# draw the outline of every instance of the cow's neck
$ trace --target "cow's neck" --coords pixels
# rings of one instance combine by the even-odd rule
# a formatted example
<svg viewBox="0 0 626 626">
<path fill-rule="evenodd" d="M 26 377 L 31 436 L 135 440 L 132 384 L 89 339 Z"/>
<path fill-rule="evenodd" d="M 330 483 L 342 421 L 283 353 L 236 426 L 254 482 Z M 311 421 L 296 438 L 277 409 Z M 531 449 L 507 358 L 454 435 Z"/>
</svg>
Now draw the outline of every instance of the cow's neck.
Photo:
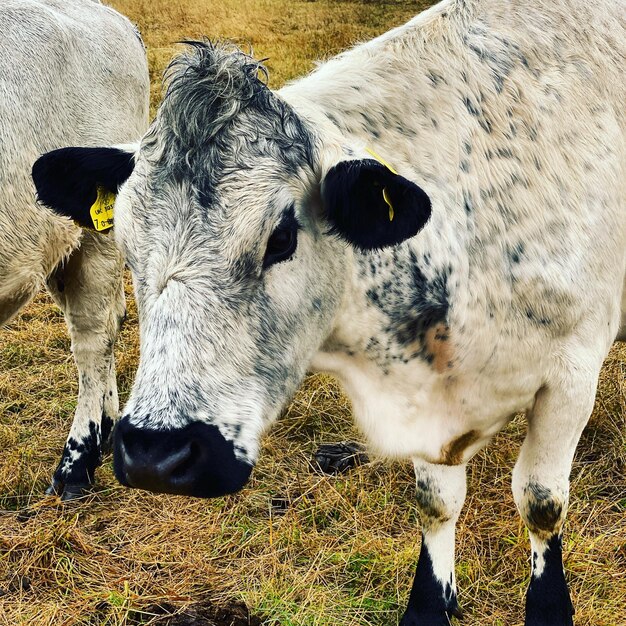
<svg viewBox="0 0 626 626">
<path fill-rule="evenodd" d="M 499 112 L 513 95 L 502 92 L 483 104 L 485 114 L 476 116 L 475 103 L 462 97 L 464 93 L 481 96 L 481 86 L 490 76 L 484 64 L 452 66 L 449 59 L 463 59 L 469 54 L 464 38 L 467 16 L 458 8 L 471 3 L 448 3 L 420 16 L 408 24 L 330 61 L 311 75 L 284 89 L 281 94 L 325 136 L 338 137 L 345 157 L 363 158 L 363 146 L 370 146 L 401 173 L 424 189 L 432 201 L 432 214 L 427 226 L 413 239 L 393 249 L 363 255 L 355 252 L 348 253 L 346 294 L 333 331 L 315 359 L 312 367 L 333 372 L 341 379 L 354 405 L 355 415 L 374 443 L 387 453 L 409 454 L 438 461 L 447 441 L 471 431 L 492 433 L 510 413 L 531 402 L 535 381 L 518 381 L 504 362 L 494 362 L 495 345 L 514 335 L 504 327 L 512 296 L 506 255 L 491 243 L 495 238 L 506 247 L 510 244 L 503 215 L 493 209 L 489 189 L 475 190 L 475 177 L 463 175 L 482 151 L 495 148 L 508 127 L 507 116 L 487 115 L 489 106 Z M 488 171 L 490 184 L 504 197 L 515 191 L 506 168 L 493 168 Z M 490 316 L 479 335 L 473 328 L 476 314 L 480 320 L 488 312 Z M 493 381 L 477 377 L 477 372 L 494 370 Z M 500 346 L 503 355 L 511 348 Z M 426 429 L 433 437 L 422 437 Z"/>
</svg>

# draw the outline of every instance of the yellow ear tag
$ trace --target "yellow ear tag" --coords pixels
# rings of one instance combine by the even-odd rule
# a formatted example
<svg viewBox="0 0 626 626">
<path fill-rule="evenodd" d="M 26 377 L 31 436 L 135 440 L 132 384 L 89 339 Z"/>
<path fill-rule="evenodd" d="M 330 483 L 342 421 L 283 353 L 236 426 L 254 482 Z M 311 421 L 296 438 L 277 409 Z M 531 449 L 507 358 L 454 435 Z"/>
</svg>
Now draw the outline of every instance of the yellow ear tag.
<svg viewBox="0 0 626 626">
<path fill-rule="evenodd" d="M 385 167 L 395 175 L 398 175 L 398 172 L 385 160 L 372 149 L 368 147 L 365 147 L 365 150 L 377 161 Z"/>
<path fill-rule="evenodd" d="M 93 225 L 96 231 L 106 231 L 113 227 L 113 211 L 116 195 L 102 187 L 98 187 L 96 200 L 90 210 L 90 215 L 92 219 Z"/>
<path fill-rule="evenodd" d="M 384 159 L 373 150 L 369 147 L 365 147 L 365 150 L 377 161 L 385 167 L 395 175 L 398 175 L 398 172 Z M 394 209 L 391 202 L 386 188 L 383 188 L 383 198 L 385 202 L 389 208 L 389 220 L 392 221 L 394 217 Z"/>
<path fill-rule="evenodd" d="M 383 198 L 388 206 L 389 208 L 389 220 L 392 221 L 394 217 L 394 209 L 391 202 L 386 188 L 383 188 Z"/>
</svg>

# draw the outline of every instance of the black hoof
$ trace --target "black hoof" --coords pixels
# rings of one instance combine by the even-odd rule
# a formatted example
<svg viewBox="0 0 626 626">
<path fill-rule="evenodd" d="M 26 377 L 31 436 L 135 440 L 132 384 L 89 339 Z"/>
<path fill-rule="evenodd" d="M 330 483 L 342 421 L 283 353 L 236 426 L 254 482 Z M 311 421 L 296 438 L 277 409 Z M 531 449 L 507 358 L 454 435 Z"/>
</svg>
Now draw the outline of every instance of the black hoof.
<svg viewBox="0 0 626 626">
<path fill-rule="evenodd" d="M 76 500 L 84 497 L 90 494 L 91 490 L 91 485 L 87 484 L 66 484 L 63 491 L 61 495 L 61 501 L 67 501 Z"/>
<path fill-rule="evenodd" d="M 64 485 L 61 481 L 53 477 L 50 485 L 45 491 L 45 495 L 50 496 L 54 496 L 61 495 L 63 491 Z"/>
<path fill-rule="evenodd" d="M 555 609 L 551 607 L 546 608 L 545 612 L 539 612 L 535 611 L 526 613 L 525 626 L 573 626 L 573 621 L 574 609 L 568 597 L 569 607 Z"/>
<path fill-rule="evenodd" d="M 359 465 L 369 462 L 369 457 L 365 454 L 363 446 L 354 442 L 342 442 L 334 444 L 321 444 L 318 449 L 314 454 L 313 461 L 313 467 L 318 471 L 328 474 L 336 474 L 345 472 Z"/>
<path fill-rule="evenodd" d="M 50 496 L 60 496 L 61 501 L 69 501 L 78 499 L 84 497 L 90 493 L 91 485 L 87 483 L 73 484 L 66 484 L 55 478 L 53 478 L 50 486 L 45 491 L 45 495 Z"/>
</svg>

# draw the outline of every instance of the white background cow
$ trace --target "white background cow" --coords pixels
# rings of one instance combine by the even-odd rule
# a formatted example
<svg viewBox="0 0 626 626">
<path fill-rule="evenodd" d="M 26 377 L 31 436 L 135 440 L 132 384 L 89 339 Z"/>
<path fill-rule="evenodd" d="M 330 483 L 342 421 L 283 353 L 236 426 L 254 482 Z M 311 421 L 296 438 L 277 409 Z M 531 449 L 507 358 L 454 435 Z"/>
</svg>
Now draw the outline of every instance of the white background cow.
<svg viewBox="0 0 626 626">
<path fill-rule="evenodd" d="M 96 185 L 122 186 L 115 209 L 116 239 L 133 272 L 141 322 L 141 361 L 133 391 L 115 438 L 115 471 L 122 483 L 146 489 L 207 497 L 236 491 L 245 483 L 257 458 L 260 433 L 280 413 L 310 366 L 337 374 L 353 402 L 355 417 L 381 453 L 413 459 L 424 541 L 403 626 L 443 626 L 457 610 L 454 570 L 454 530 L 465 495 L 465 464 L 519 409 L 528 411 L 528 433 L 513 475 L 513 495 L 530 533 L 533 568 L 526 609 L 526 626 L 571 626 L 572 608 L 561 562 L 561 534 L 568 501 L 568 476 L 576 444 L 591 411 L 601 362 L 619 331 L 626 256 L 626 161 L 623 60 L 626 50 L 626 24 L 621 2 L 607 0 L 590 6 L 578 0 L 551 3 L 446 0 L 404 26 L 328 62 L 311 75 L 273 94 L 259 78 L 260 64 L 237 50 L 200 42 L 171 65 L 168 92 L 155 123 L 136 150 L 133 175 L 114 175 L 130 157 L 121 149 L 69 149 L 44 156 L 40 169 L 65 167 Z M 46 175 L 35 176 L 41 199 L 62 213 L 82 218 L 89 203 L 62 181 Z"/>
<path fill-rule="evenodd" d="M 138 33 L 128 20 L 115 11 L 92 0 L 6 0 L 0 5 L 0 228 L 0 324 L 6 324 L 45 285 L 64 313 L 72 340 L 72 348 L 79 374 L 79 394 L 75 417 L 49 492 L 68 498 L 81 494 L 90 482 L 119 409 L 112 347 L 125 311 L 122 283 L 123 262 L 111 239 L 83 231 L 71 222 L 37 206 L 31 176 L 31 165 L 42 152 L 71 143 L 97 146 L 136 140 L 147 128 L 149 84 L 145 52 Z"/>
</svg>

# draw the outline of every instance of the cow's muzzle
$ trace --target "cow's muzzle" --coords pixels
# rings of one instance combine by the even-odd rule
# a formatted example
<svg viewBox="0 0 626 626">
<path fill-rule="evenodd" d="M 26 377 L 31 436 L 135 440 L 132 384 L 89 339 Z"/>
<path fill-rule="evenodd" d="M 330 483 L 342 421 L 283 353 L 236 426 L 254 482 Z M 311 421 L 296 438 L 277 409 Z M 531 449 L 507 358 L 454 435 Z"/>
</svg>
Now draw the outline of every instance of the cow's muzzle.
<svg viewBox="0 0 626 626">
<path fill-rule="evenodd" d="M 252 471 L 252 465 L 238 459 L 235 455 L 233 443 L 225 439 L 216 426 L 200 422 L 193 422 L 182 428 L 162 430 L 135 427 L 130 423 L 129 416 L 124 416 L 114 430 L 114 469 L 116 477 L 123 485 L 158 492 L 208 498 L 221 496 L 238 491 L 245 485 Z"/>
</svg>

